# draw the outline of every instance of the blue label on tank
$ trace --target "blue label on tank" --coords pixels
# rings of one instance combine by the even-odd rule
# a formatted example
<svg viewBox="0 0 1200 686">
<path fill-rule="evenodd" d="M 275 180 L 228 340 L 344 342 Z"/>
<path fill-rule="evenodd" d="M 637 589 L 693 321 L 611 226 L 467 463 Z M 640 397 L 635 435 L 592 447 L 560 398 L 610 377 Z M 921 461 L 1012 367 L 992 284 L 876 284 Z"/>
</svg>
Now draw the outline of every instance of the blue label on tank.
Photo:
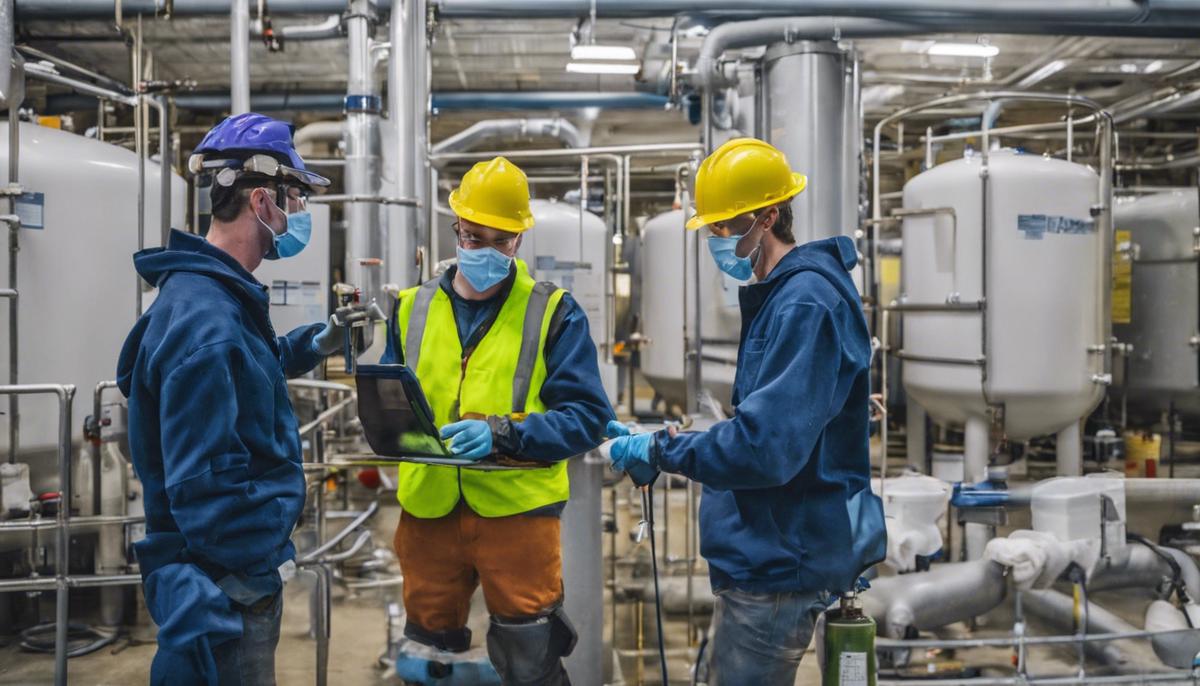
<svg viewBox="0 0 1200 686">
<path fill-rule="evenodd" d="M 1057 215 L 1031 214 L 1020 214 L 1017 219 L 1017 227 L 1024 235 L 1027 240 L 1042 240 L 1045 234 L 1089 234 L 1095 232 L 1095 222 L 1091 219 L 1081 219 Z"/>
<path fill-rule="evenodd" d="M 14 207 L 14 213 L 20 218 L 21 228 L 44 230 L 44 194 L 39 192 L 26 192 L 17 197 Z"/>
</svg>

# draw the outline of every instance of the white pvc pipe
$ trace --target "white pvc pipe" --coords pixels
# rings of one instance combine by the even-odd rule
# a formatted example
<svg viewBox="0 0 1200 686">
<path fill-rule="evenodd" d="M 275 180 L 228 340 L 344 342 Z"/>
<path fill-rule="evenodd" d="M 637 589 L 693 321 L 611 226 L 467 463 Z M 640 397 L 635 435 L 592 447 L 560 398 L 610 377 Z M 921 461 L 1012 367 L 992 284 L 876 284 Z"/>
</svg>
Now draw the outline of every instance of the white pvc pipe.
<svg viewBox="0 0 1200 686">
<path fill-rule="evenodd" d="M 970 417 L 966 423 L 964 437 L 965 441 L 964 450 L 964 482 L 971 484 L 980 483 L 986 479 L 989 453 L 989 428 L 986 420 L 980 417 Z M 964 525 L 966 554 L 968 560 L 980 559 L 988 541 L 991 537 L 990 527 L 984 524 L 968 523 Z"/>
</svg>

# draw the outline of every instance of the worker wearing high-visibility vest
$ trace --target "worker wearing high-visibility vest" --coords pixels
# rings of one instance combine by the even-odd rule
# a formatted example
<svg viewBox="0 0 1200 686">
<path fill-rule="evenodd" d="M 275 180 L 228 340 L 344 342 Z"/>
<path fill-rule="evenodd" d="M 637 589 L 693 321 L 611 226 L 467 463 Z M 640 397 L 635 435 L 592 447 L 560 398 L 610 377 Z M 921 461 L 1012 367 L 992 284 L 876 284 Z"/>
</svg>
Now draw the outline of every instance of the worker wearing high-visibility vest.
<svg viewBox="0 0 1200 686">
<path fill-rule="evenodd" d="M 548 467 L 507 471 L 489 471 L 409 463 L 399 466 L 398 498 L 403 509 L 394 544 L 404 576 L 405 634 L 411 648 L 399 659 L 398 672 L 405 670 L 405 658 L 423 662 L 450 662 L 470 648 L 471 634 L 467 626 L 470 597 L 480 584 L 491 618 L 486 644 L 489 657 L 504 684 L 566 684 L 562 660 L 573 648 L 576 634 L 564 614 L 559 515 L 570 494 L 565 459 L 597 446 L 613 413 L 601 383 L 594 346 L 583 309 L 561 287 L 534 281 L 523 261 L 514 259 L 524 232 L 534 227 L 525 173 L 502 156 L 475 165 L 448 198 L 456 216 L 457 264 L 439 277 L 400 294 L 390 325 L 385 363 L 403 362 L 416 373 L 449 449 L 460 458 L 481 459 L 496 453 L 547 463 Z"/>
</svg>

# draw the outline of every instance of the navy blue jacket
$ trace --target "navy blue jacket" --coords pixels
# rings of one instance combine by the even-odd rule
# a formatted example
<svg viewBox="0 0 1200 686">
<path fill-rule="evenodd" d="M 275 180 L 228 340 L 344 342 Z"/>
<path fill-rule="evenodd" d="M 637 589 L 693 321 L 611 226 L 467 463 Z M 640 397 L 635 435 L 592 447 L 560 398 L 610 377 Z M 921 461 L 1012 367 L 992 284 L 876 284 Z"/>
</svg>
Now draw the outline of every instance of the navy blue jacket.
<svg viewBox="0 0 1200 686">
<path fill-rule="evenodd" d="M 510 423 L 503 435 L 494 436 L 496 447 L 505 453 L 542 461 L 559 461 L 591 450 L 603 441 L 605 426 L 615 415 L 600 381 L 596 347 L 591 337 L 585 312 L 568 293 L 561 300 L 553 316 L 544 352 L 547 374 L 541 390 L 541 399 L 548 409 L 545 413 L 530 413 L 523 421 Z M 441 276 L 440 287 L 451 299 L 460 340 L 465 349 L 477 343 L 488 330 L 487 326 L 507 297 L 514 279 L 515 267 L 496 295 L 483 301 L 466 300 L 455 292 L 452 283 L 457 267 L 452 267 Z M 398 330 L 394 316 L 388 326 L 387 348 L 380 362 L 386 364 L 403 363 L 401 349 L 396 338 Z"/>
<path fill-rule="evenodd" d="M 160 290 L 156 301 L 136 323 L 121 351 L 118 370 L 119 387 L 129 400 L 129 435 L 133 464 L 144 488 L 147 537 L 135 544 L 150 612 L 159 627 L 160 654 L 154 666 L 156 683 L 164 673 L 211 675 L 209 648 L 241 634 L 241 622 L 230 601 L 250 604 L 279 590 L 281 583 L 277 568 L 296 554 L 289 537 L 304 504 L 305 488 L 298 424 L 290 403 L 286 379 L 312 370 L 322 359 L 312 348 L 312 338 L 324 327 L 319 322 L 277 338 L 270 322 L 268 291 L 232 257 L 201 238 L 175 230 L 166 249 L 143 250 L 133 258 L 138 274 Z M 177 661 L 159 666 L 172 652 Z"/>
<path fill-rule="evenodd" d="M 884 558 L 886 539 L 881 502 L 871 492 L 868 442 L 870 339 L 860 300 L 848 271 L 856 264 L 856 252 L 851 239 L 840 237 L 808 243 L 790 250 L 763 281 L 740 289 L 742 326 L 733 399 L 735 415 L 706 431 L 681 433 L 673 439 L 664 431 L 656 434 L 653 454 L 661 470 L 686 476 L 704 485 L 700 512 L 701 552 L 708 562 L 714 589 L 733 588 L 751 592 L 847 591 L 866 567 Z"/>
</svg>

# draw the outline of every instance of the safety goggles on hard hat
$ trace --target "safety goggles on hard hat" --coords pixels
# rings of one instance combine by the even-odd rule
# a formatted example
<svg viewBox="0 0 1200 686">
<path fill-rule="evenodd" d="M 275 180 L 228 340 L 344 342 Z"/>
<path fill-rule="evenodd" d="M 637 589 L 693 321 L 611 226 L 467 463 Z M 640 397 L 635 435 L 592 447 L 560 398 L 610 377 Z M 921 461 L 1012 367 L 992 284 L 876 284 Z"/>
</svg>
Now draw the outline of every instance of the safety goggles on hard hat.
<svg viewBox="0 0 1200 686">
<path fill-rule="evenodd" d="M 262 154 L 254 154 L 244 159 L 234 158 L 207 158 L 202 154 L 193 154 L 188 160 L 188 169 L 194 175 L 211 174 L 215 183 L 221 186 L 230 187 L 243 175 L 253 175 L 267 177 L 283 184 L 303 186 L 308 192 L 321 193 L 330 185 L 330 180 L 318 174 L 286 165 L 270 155 Z"/>
</svg>

